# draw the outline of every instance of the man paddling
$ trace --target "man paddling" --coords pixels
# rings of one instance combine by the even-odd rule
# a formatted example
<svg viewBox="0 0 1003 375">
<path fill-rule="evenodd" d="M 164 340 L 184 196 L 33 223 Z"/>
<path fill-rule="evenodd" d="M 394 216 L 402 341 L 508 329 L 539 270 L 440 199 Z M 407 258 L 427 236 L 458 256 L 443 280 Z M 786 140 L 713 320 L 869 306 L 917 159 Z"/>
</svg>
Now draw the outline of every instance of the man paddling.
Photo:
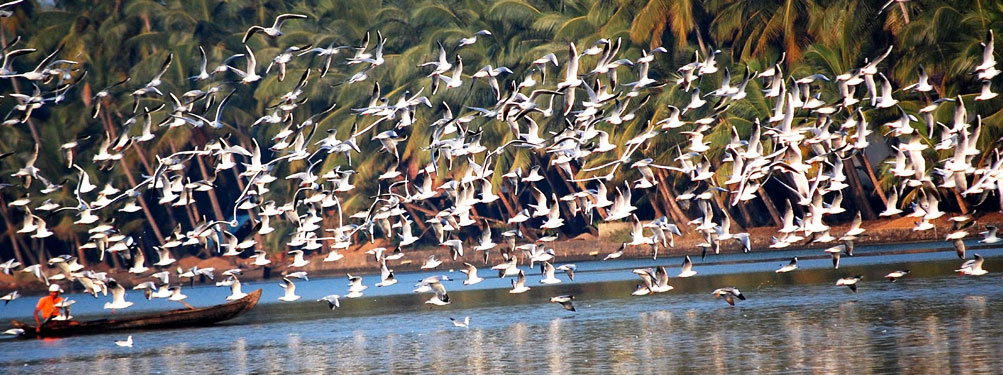
<svg viewBox="0 0 1003 375">
<path fill-rule="evenodd" d="M 59 295 L 62 291 L 59 285 L 53 283 L 49 288 L 49 294 L 39 299 L 33 315 L 36 323 L 36 332 L 40 332 L 42 325 L 46 323 L 58 314 L 59 310 L 57 306 L 63 300 Z M 41 320 L 39 315 L 41 312 Z"/>
</svg>

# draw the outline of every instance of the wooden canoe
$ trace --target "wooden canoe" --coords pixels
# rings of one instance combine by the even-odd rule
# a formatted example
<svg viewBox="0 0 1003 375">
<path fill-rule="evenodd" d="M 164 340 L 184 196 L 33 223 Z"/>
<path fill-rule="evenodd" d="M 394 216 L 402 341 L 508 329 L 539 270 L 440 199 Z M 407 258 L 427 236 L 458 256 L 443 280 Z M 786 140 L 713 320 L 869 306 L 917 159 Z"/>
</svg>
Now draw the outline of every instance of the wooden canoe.
<svg viewBox="0 0 1003 375">
<path fill-rule="evenodd" d="M 40 331 L 36 333 L 35 326 L 18 321 L 11 321 L 12 327 L 24 329 L 21 338 L 50 337 L 62 337 L 91 334 L 105 333 L 110 331 L 181 328 L 205 326 L 234 318 L 248 311 L 256 305 L 261 295 L 261 288 L 244 297 L 224 304 L 201 308 L 181 309 L 138 316 L 110 319 L 104 319 L 88 321 L 52 321 L 44 325 Z"/>
</svg>

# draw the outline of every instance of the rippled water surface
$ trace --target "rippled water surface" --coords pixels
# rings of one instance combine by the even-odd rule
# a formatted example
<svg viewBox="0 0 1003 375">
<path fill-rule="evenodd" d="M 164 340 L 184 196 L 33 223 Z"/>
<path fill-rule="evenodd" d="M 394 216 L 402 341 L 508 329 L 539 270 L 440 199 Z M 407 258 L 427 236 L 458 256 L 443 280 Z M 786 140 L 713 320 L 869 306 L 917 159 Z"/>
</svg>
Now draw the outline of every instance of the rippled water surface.
<svg viewBox="0 0 1003 375">
<path fill-rule="evenodd" d="M 429 296 L 410 294 L 413 283 L 429 273 L 400 274 L 401 283 L 387 288 L 370 287 L 364 298 L 343 301 L 343 307 L 333 312 L 315 299 L 328 294 L 348 292 L 345 278 L 323 279 L 296 283 L 303 302 L 277 303 L 281 291 L 276 281 L 245 283 L 245 292 L 261 287 L 265 292 L 259 305 L 243 317 L 209 328 L 133 332 L 135 347 L 119 348 L 112 341 L 125 338 L 126 333 L 43 340 L 0 340 L 0 372 L 7 373 L 250 373 L 712 373 L 759 372 L 782 373 L 995 373 L 1003 369 L 1003 281 L 996 271 L 1003 270 L 1003 249 L 980 249 L 990 274 L 980 278 L 960 277 L 952 271 L 960 264 L 951 251 L 890 255 L 885 252 L 909 250 L 909 245 L 860 249 L 857 257 L 844 259 L 839 270 L 832 270 L 830 261 L 817 250 L 716 256 L 696 265 L 697 277 L 669 281 L 677 289 L 654 296 L 630 297 L 637 281 L 629 269 L 665 264 L 673 277 L 678 271 L 679 258 L 582 263 L 574 281 L 546 287 L 538 284 L 538 270 L 530 271 L 528 293 L 513 296 L 507 292 L 508 280 L 493 278 L 473 288 L 463 287 L 459 281 L 446 282 L 453 304 L 432 309 L 422 302 Z M 203 306 L 220 303 L 228 290 L 209 286 L 184 289 L 192 305 Z M 99 309 L 106 300 L 71 294 L 78 319 L 109 314 Z M 735 285 L 749 297 L 733 308 L 711 296 L 712 289 Z M 24 297 L 2 308 L 2 319 L 22 317 L 30 313 L 36 298 Z M 136 308 L 114 314 L 178 307 L 163 301 L 148 302 L 130 292 Z M 575 293 L 578 312 L 568 312 L 546 301 L 553 295 Z M 864 274 L 858 293 L 833 285 L 840 276 Z M 801 269 L 787 275 L 772 272 L 792 255 L 802 256 Z M 896 284 L 880 279 L 889 271 L 906 268 L 914 272 Z M 455 328 L 448 318 L 471 317 L 470 328 Z M 376 284 L 378 276 L 365 276 L 366 285 Z"/>
</svg>

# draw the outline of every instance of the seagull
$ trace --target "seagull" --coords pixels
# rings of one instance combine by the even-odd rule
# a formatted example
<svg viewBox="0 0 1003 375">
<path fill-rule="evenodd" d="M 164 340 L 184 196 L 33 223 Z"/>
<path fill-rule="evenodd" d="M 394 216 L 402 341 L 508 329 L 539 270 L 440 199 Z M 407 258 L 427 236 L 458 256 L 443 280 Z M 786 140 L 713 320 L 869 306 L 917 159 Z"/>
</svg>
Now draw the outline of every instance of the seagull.
<svg viewBox="0 0 1003 375">
<path fill-rule="evenodd" d="M 302 280 L 309 281 L 308 277 L 307 272 L 303 271 L 299 271 L 297 272 L 293 272 L 286 274 L 286 277 L 291 278 L 297 278 Z"/>
<path fill-rule="evenodd" d="M 107 286 L 112 295 L 113 301 L 104 303 L 104 309 L 118 310 L 127 308 L 133 305 L 133 302 L 129 302 L 125 300 L 125 288 L 113 279 L 109 279 Z"/>
<path fill-rule="evenodd" d="M 689 256 L 686 256 L 683 263 L 681 267 L 681 272 L 676 276 L 679 278 L 684 278 L 693 276 L 697 274 L 697 272 L 693 270 L 693 264 Z"/>
<path fill-rule="evenodd" d="M 480 30 L 472 36 L 468 38 L 461 38 L 458 43 L 456 48 L 461 48 L 476 43 L 478 39 L 477 36 L 490 36 L 493 34 L 487 30 Z"/>
<path fill-rule="evenodd" d="M 49 285 L 49 280 L 47 276 L 42 269 L 40 264 L 36 264 L 30 266 L 24 267 L 20 272 L 28 273 L 32 275 L 40 281 L 43 281 L 47 285 Z"/>
<path fill-rule="evenodd" d="M 300 268 L 307 265 L 311 262 L 304 259 L 302 250 L 293 250 L 286 253 L 294 256 L 293 262 L 288 266 L 294 268 Z"/>
<path fill-rule="evenodd" d="M 525 286 L 525 275 L 523 271 L 519 269 L 517 279 L 511 281 L 512 287 L 509 291 L 509 293 L 514 294 L 518 294 L 523 293 L 529 290 L 530 288 Z"/>
<path fill-rule="evenodd" d="M 836 281 L 836 286 L 846 286 L 855 293 L 857 290 L 857 283 L 862 279 L 863 275 L 858 275 L 850 277 L 845 277 L 840 279 Z"/>
<path fill-rule="evenodd" d="M 178 302 L 182 301 L 187 298 L 187 296 L 181 293 L 181 286 L 175 286 L 170 288 L 170 289 L 172 293 L 170 297 L 167 299 L 170 301 L 178 301 Z"/>
<path fill-rule="evenodd" d="M 631 293 L 631 295 L 636 296 L 641 296 L 650 294 L 655 293 L 655 285 L 652 269 L 634 269 L 633 273 L 638 275 L 641 278 L 643 283 L 638 285 L 634 292 Z"/>
<path fill-rule="evenodd" d="M 578 267 L 574 264 L 564 264 L 555 268 L 558 270 L 560 270 L 565 272 L 569 278 L 569 280 L 573 281 L 574 279 L 574 274 Z"/>
<path fill-rule="evenodd" d="M 492 239 L 491 230 L 485 221 L 485 229 L 481 233 L 481 235 L 478 241 L 478 245 L 474 247 L 474 251 L 486 251 L 495 248 L 498 244 L 494 243 Z"/>
<path fill-rule="evenodd" d="M 627 245 L 626 243 L 622 243 L 619 248 L 615 251 L 607 255 L 603 260 L 615 259 L 621 257 Z"/>
<path fill-rule="evenodd" d="M 569 61 L 565 75 L 564 80 L 557 85 L 557 90 L 560 91 L 566 88 L 574 88 L 580 86 L 584 81 L 578 77 L 578 71 L 580 55 L 578 53 L 575 45 L 572 41 L 569 46 Z M 566 98 L 571 97 L 573 101 L 572 95 L 566 95 Z M 569 93 L 574 91 L 568 90 Z M 566 110 L 570 110 L 570 106 L 569 108 Z"/>
<path fill-rule="evenodd" d="M 378 287 L 389 286 L 397 283 L 399 281 L 395 278 L 393 270 L 388 269 L 385 261 L 381 261 L 381 281 L 375 285 Z"/>
<path fill-rule="evenodd" d="M 463 256 L 463 250 L 462 241 L 455 239 L 443 241 L 440 245 L 444 247 L 448 247 L 453 260 L 455 260 Z M 456 228 L 454 225 L 454 229 L 460 229 Z"/>
<path fill-rule="evenodd" d="M 993 225 L 986 225 L 986 231 L 978 233 L 984 237 L 978 242 L 989 244 L 997 243 L 1001 241 L 1000 237 L 997 236 L 997 227 Z M 6 267 L 4 267 L 4 273 L 8 273 Z"/>
<path fill-rule="evenodd" d="M 572 302 L 575 296 L 571 295 L 562 295 L 558 296 L 550 298 L 550 303 L 559 303 L 566 310 L 570 311 L 575 312 L 576 310 Z"/>
<path fill-rule="evenodd" d="M 275 57 L 273 59 L 266 68 L 265 72 L 266 76 L 270 72 L 272 67 L 277 65 L 279 70 L 278 79 L 281 83 L 286 75 L 287 65 L 292 59 L 294 53 L 304 50 L 310 47 L 309 45 L 303 47 L 297 46 L 291 46 L 287 48 L 281 53 Z M 302 85 L 309 76 L 310 70 L 306 68 L 300 81 Z"/>
<path fill-rule="evenodd" d="M 248 295 L 242 292 L 241 287 L 241 283 L 238 278 L 234 275 L 230 275 L 223 283 L 223 285 L 217 284 L 217 286 L 222 286 L 229 285 L 231 289 L 231 294 L 225 298 L 227 301 L 231 301 L 238 300 Z"/>
<path fill-rule="evenodd" d="M 318 302 L 323 301 L 328 303 L 330 310 L 334 310 L 341 306 L 340 305 L 340 296 L 335 294 L 333 294 L 321 298 L 317 300 Z"/>
<path fill-rule="evenodd" d="M 22 73 L 5 75 L 0 78 L 6 78 L 21 77 L 31 81 L 42 81 L 50 73 L 50 69 L 52 66 L 61 62 L 67 62 L 75 64 L 75 62 L 64 60 L 59 60 L 53 61 L 54 58 L 60 53 L 64 46 L 61 43 L 54 51 L 41 60 L 34 70 Z"/>
<path fill-rule="evenodd" d="M 954 270 L 958 272 L 962 275 L 973 276 L 981 276 L 986 274 L 989 272 L 982 268 L 984 258 L 978 254 L 974 254 L 975 259 L 964 262 L 958 270 Z"/>
<path fill-rule="evenodd" d="M 212 77 L 207 70 L 207 57 L 204 48 L 199 45 L 199 49 L 201 60 L 199 73 L 194 76 L 188 77 L 188 79 L 196 81 L 208 80 Z"/>
<path fill-rule="evenodd" d="M 124 340 L 115 340 L 114 342 L 117 346 L 124 347 L 133 347 L 134 341 L 133 342 L 133 337 L 134 336 L 130 335 Z"/>
<path fill-rule="evenodd" d="M 0 4 L 0 18 L 10 17 L 14 14 L 12 10 L 7 9 L 22 2 L 24 0 L 15 0 L 6 3 Z"/>
<path fill-rule="evenodd" d="M 798 268 L 797 263 L 797 257 L 793 257 L 789 263 L 788 264 L 783 266 L 775 271 L 777 273 L 784 273 L 796 270 Z"/>
<path fill-rule="evenodd" d="M 244 45 L 246 52 L 244 56 L 247 60 L 247 67 L 246 71 L 243 71 L 228 65 L 226 67 L 241 77 L 241 84 L 248 84 L 260 80 L 262 77 L 256 73 L 256 58 L 248 45 Z"/>
<path fill-rule="evenodd" d="M 8 275 L 12 274 L 14 268 L 18 267 L 22 264 L 15 259 L 11 259 L 1 264 L 0 265 L 0 272 Z"/>
<path fill-rule="evenodd" d="M 428 269 L 432 269 L 439 266 L 442 262 L 436 258 L 437 257 L 433 254 L 428 256 L 425 260 L 423 264 L 421 265 L 420 269 L 424 270 Z"/>
<path fill-rule="evenodd" d="M 736 297 L 741 300 L 746 300 L 746 298 L 737 288 L 731 287 L 727 287 L 723 288 L 720 288 L 713 291 L 714 298 L 723 298 L 728 303 L 733 306 L 736 304 L 734 298 Z"/>
<path fill-rule="evenodd" d="M 6 305 L 10 302 L 20 297 L 20 293 L 16 290 L 15 290 L 1 297 L 0 296 L 0 300 L 4 300 L 4 305 Z"/>
<path fill-rule="evenodd" d="M 288 278 L 284 277 L 281 284 L 279 284 L 285 291 L 284 295 L 278 298 L 281 301 L 288 302 L 295 301 L 301 298 L 301 296 L 295 294 L 295 284 Z"/>
<path fill-rule="evenodd" d="M 305 15 L 295 14 L 282 14 L 276 17 L 271 27 L 255 26 L 250 27 L 246 32 L 241 42 L 246 45 L 248 39 L 257 32 L 261 32 L 272 38 L 282 35 L 280 28 L 286 20 L 293 19 L 304 19 L 309 18 Z"/>
<path fill-rule="evenodd" d="M 477 275 L 477 268 L 473 265 L 469 263 L 465 262 L 463 264 L 465 268 L 459 271 L 467 275 L 467 279 L 463 281 L 463 285 L 473 285 L 485 280 Z"/>
<path fill-rule="evenodd" d="M 448 305 L 451 302 L 445 288 L 438 279 L 432 278 L 426 278 L 428 285 L 434 293 L 433 297 L 432 297 L 424 303 L 436 306 Z"/>
<path fill-rule="evenodd" d="M 657 293 L 661 293 L 669 291 L 674 289 L 674 287 L 668 284 L 669 277 L 667 272 L 663 266 L 657 266 L 654 270 L 648 269 L 645 271 L 651 276 L 652 284 L 650 288 L 651 292 Z"/>
<path fill-rule="evenodd" d="M 898 279 L 903 277 L 910 273 L 910 270 L 906 269 L 907 270 L 900 270 L 894 271 L 884 276 L 884 278 L 885 278 L 892 282 L 896 282 Z"/>
<path fill-rule="evenodd" d="M 979 95 L 974 98 L 975 101 L 983 101 L 990 100 L 998 96 L 998 93 L 992 92 L 991 87 L 991 80 L 983 80 L 982 82 L 981 91 Z"/>
<path fill-rule="evenodd" d="M 435 77 L 444 73 L 448 71 L 452 68 L 452 64 L 448 62 L 447 56 L 444 48 L 441 43 L 437 42 L 439 49 L 438 57 L 437 61 L 428 62 L 418 65 L 418 67 L 433 66 L 434 70 L 426 76 L 435 78 Z"/>
<path fill-rule="evenodd" d="M 983 45 L 982 63 L 975 68 L 976 71 L 985 71 L 994 68 L 996 64 L 994 52 L 994 35 L 993 30 L 990 29 L 988 33 L 988 41 L 984 43 L 979 43 Z"/>
<path fill-rule="evenodd" d="M 339 53 L 341 49 L 352 48 L 349 46 L 335 46 L 335 42 L 331 42 L 326 48 L 318 47 L 302 52 L 297 56 L 302 56 L 309 53 L 315 53 L 319 56 L 324 56 L 324 64 L 323 68 L 320 68 L 322 78 L 325 77 L 329 70 L 334 55 Z"/>
<path fill-rule="evenodd" d="M 153 264 L 155 266 L 164 267 L 172 264 L 176 262 L 176 259 L 173 258 L 170 252 L 170 249 L 166 247 L 154 247 L 158 254 L 159 258 L 157 262 Z"/>
<path fill-rule="evenodd" d="M 827 253 L 832 257 L 832 262 L 835 270 L 839 268 L 839 266 L 841 253 L 848 248 L 845 243 L 839 245 L 833 246 L 824 250 Z"/>
<path fill-rule="evenodd" d="M 542 264 L 544 278 L 540 280 L 540 283 L 545 284 L 554 284 L 559 283 L 562 281 L 555 277 L 556 268 L 550 263 L 545 261 Z"/>
<path fill-rule="evenodd" d="M 458 320 L 455 319 L 451 317 L 449 318 L 454 326 L 456 327 L 465 328 L 469 328 L 470 318 L 469 316 L 465 316 L 465 317 L 462 321 Z"/>
<path fill-rule="evenodd" d="M 262 250 L 255 250 L 255 253 L 251 257 L 253 260 L 251 265 L 258 266 L 264 266 L 270 264 L 271 262 L 267 257 L 267 253 Z"/>
<path fill-rule="evenodd" d="M 141 274 L 146 272 L 149 268 L 144 265 L 145 261 L 145 256 L 143 251 L 140 248 L 133 256 L 133 265 L 129 268 L 128 272 L 135 274 Z"/>
<path fill-rule="evenodd" d="M 956 251 L 957 256 L 961 259 L 965 259 L 966 249 L 963 239 L 957 238 L 959 239 L 956 239 L 952 240 L 952 244 Z"/>
<path fill-rule="evenodd" d="M 368 287 L 362 284 L 362 277 L 354 276 L 347 274 L 349 282 L 349 293 L 344 297 L 349 298 L 357 298 L 363 296 L 362 292 Z"/>
</svg>

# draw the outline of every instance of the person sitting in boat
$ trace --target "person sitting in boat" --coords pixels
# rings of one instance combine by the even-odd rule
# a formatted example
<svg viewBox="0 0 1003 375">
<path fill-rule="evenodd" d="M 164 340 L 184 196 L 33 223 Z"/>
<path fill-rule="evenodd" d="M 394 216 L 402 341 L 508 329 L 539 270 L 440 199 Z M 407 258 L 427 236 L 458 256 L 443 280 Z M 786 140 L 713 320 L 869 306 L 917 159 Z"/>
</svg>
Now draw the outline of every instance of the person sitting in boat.
<svg viewBox="0 0 1003 375">
<path fill-rule="evenodd" d="M 39 299 L 33 315 L 36 323 L 36 332 L 41 330 L 42 325 L 46 323 L 53 318 L 58 315 L 59 309 L 57 305 L 64 299 L 59 296 L 62 291 L 61 287 L 55 283 L 49 286 L 49 294 Z"/>
</svg>

